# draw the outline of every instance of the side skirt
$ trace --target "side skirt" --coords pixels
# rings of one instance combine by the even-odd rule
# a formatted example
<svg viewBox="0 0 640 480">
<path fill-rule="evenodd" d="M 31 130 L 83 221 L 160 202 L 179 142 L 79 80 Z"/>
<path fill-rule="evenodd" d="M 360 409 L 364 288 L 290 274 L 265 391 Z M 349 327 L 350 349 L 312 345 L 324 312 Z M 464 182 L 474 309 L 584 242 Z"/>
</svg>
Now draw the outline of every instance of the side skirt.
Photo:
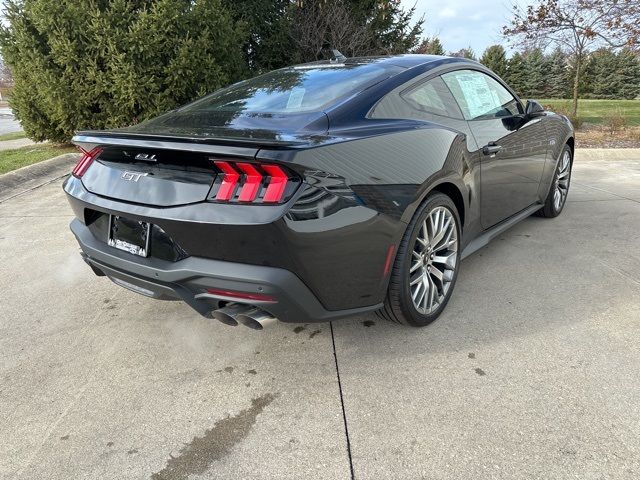
<svg viewBox="0 0 640 480">
<path fill-rule="evenodd" d="M 494 238 L 534 213 L 543 207 L 543 205 L 537 203 L 530 206 L 486 230 L 479 236 L 469 243 L 462 253 L 460 258 L 464 259 L 489 243 Z"/>
</svg>

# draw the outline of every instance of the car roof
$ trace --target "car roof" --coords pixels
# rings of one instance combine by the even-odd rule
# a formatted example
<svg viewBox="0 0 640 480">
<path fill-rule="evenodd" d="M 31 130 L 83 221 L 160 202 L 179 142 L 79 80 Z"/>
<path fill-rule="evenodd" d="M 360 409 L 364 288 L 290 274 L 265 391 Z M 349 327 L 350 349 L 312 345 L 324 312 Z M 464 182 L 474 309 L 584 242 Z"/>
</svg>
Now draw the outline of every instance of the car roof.
<svg viewBox="0 0 640 480">
<path fill-rule="evenodd" d="M 338 64 L 350 65 L 371 63 L 375 63 L 382 66 L 399 67 L 408 69 L 419 66 L 426 66 L 432 63 L 434 67 L 440 64 L 445 60 L 449 63 L 457 63 L 473 65 L 479 65 L 476 61 L 465 58 L 435 55 L 417 54 L 402 54 L 400 55 L 378 56 L 350 57 L 338 62 L 334 60 L 322 60 L 303 64 L 297 66 L 304 66 Z"/>
</svg>

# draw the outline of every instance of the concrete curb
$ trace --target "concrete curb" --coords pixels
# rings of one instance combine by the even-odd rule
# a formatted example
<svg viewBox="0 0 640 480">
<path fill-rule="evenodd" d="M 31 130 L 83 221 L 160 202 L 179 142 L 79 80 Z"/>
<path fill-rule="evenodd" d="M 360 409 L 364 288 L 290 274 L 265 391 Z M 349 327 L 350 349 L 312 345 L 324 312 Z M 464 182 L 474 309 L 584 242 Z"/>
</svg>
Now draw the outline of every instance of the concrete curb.
<svg viewBox="0 0 640 480">
<path fill-rule="evenodd" d="M 575 154 L 575 160 L 580 161 L 612 160 L 640 160 L 640 148 L 626 148 L 614 149 L 592 148 L 585 149 L 577 148 Z"/>
<path fill-rule="evenodd" d="M 68 153 L 31 165 L 29 165 L 8 173 L 0 175 L 0 203 L 9 199 L 38 187 L 59 179 L 70 173 L 73 167 L 80 157 L 80 153 Z"/>
</svg>

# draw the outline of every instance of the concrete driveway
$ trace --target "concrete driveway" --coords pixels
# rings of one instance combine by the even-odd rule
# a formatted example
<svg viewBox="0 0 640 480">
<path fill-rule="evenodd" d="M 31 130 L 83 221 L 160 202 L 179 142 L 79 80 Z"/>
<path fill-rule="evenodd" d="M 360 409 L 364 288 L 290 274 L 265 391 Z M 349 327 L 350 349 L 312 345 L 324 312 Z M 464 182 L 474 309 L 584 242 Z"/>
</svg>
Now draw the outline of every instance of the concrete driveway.
<svg viewBox="0 0 640 480">
<path fill-rule="evenodd" d="M 255 478 L 380 479 L 640 479 L 640 158 L 633 160 L 577 162 L 566 212 L 554 221 L 530 217 L 463 262 L 454 297 L 438 322 L 420 331 L 393 325 L 369 316 L 320 325 L 278 325 L 261 332 L 205 320 L 180 303 L 154 302 L 94 276 L 78 257 L 76 244 L 67 227 L 72 217 L 57 181 L 0 203 L 0 477 L 8 479 L 251 479 Z"/>
</svg>

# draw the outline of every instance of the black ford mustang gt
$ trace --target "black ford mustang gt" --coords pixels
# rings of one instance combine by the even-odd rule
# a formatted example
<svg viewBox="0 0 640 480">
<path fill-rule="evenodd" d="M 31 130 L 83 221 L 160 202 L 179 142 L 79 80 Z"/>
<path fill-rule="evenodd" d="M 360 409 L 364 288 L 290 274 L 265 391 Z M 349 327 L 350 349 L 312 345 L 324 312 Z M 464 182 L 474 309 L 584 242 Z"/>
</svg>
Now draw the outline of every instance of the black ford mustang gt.
<svg viewBox="0 0 640 480">
<path fill-rule="evenodd" d="M 312 63 L 278 70 L 225 88 L 183 107 L 133 127 L 115 130 L 79 132 L 73 140 L 85 153 L 63 186 L 77 217 L 70 225 L 81 247 L 83 257 L 97 275 L 105 275 L 119 285 L 149 297 L 183 300 L 203 316 L 258 329 L 276 319 L 286 322 L 318 322 L 373 311 L 387 319 L 415 326 L 427 325 L 443 311 L 453 291 L 461 259 L 487 243 L 494 236 L 535 212 L 547 218 L 560 214 L 568 193 L 574 146 L 573 128 L 566 118 L 543 110 L 536 102 L 523 103 L 495 74 L 473 61 L 435 56 L 404 55 L 390 57 L 345 59 Z"/>
</svg>

